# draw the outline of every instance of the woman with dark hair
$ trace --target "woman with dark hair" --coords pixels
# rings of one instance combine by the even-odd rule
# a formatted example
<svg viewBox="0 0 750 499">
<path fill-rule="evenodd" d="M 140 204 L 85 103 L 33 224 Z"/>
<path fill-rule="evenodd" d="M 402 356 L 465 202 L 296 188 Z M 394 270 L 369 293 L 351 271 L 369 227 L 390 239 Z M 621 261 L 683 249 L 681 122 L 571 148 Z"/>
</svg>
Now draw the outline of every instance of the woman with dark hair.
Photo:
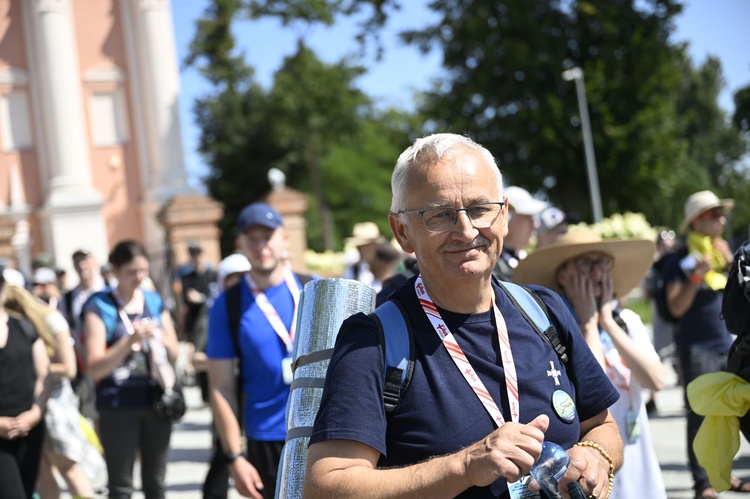
<svg viewBox="0 0 750 499">
<path fill-rule="evenodd" d="M 35 488 L 44 439 L 45 429 L 43 416 L 49 392 L 49 358 L 43 341 L 30 323 L 19 315 L 7 311 L 4 306 L 6 298 L 5 282 L 0 271 L 0 489 L 4 497 L 31 498 Z"/>
<path fill-rule="evenodd" d="M 116 245 L 108 257 L 118 286 L 95 293 L 83 307 L 84 332 L 88 370 L 97 383 L 97 408 L 100 414 L 100 434 L 108 469 L 110 498 L 129 498 L 133 491 L 133 468 L 136 454 L 140 454 L 143 493 L 147 499 L 165 497 L 165 476 L 172 425 L 170 421 L 159 417 L 152 407 L 157 385 L 152 374 L 160 352 L 163 361 L 173 365 L 178 355 L 178 340 L 168 311 L 158 293 L 143 289 L 140 285 L 149 274 L 149 260 L 143 245 L 136 241 L 123 241 Z"/>
</svg>

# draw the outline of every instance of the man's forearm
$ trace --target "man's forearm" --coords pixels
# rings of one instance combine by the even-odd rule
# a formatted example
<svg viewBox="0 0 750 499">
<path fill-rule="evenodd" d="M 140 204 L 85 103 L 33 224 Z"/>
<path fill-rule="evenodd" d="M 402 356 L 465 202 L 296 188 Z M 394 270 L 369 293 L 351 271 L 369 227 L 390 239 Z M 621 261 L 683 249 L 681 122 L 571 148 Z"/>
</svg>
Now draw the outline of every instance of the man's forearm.
<svg viewBox="0 0 750 499">
<path fill-rule="evenodd" d="M 219 434 L 223 449 L 225 453 L 241 452 L 243 447 L 242 442 L 240 427 L 236 414 L 236 402 L 228 400 L 219 390 L 212 390 L 211 399 L 215 425 Z"/>
<path fill-rule="evenodd" d="M 435 458 L 428 461 L 402 468 L 380 469 L 374 468 L 370 462 L 363 460 L 359 464 L 342 468 L 337 465 L 336 458 L 328 459 L 324 458 L 314 463 L 308 469 L 303 496 L 307 498 L 341 498 L 345 497 L 368 498 L 411 498 L 415 497 L 448 498 L 454 497 L 472 486 L 465 472 L 463 451 L 456 454 Z M 307 462 L 318 459 L 313 446 Z"/>
<path fill-rule="evenodd" d="M 580 441 L 590 441 L 599 445 L 608 453 L 612 460 L 615 470 L 619 470 L 623 462 L 623 445 L 619 430 L 615 421 L 609 415 L 606 420 L 601 424 L 594 427 L 585 433 L 582 432 Z"/>
</svg>

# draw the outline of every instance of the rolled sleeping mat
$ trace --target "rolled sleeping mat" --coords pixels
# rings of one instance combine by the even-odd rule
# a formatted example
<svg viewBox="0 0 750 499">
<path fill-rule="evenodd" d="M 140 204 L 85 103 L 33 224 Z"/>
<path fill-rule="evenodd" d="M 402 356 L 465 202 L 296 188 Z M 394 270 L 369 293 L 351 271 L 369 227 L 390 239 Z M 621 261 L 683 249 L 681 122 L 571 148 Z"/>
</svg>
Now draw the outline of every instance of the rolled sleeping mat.
<svg viewBox="0 0 750 499">
<path fill-rule="evenodd" d="M 338 332 L 344 319 L 359 312 L 370 314 L 374 309 L 376 293 L 371 287 L 357 281 L 346 279 L 316 279 L 306 284 L 301 295 L 298 310 L 293 356 L 294 374 L 286 410 L 287 436 L 280 462 L 275 497 L 279 499 L 301 498 L 306 464 L 308 442 L 321 399 L 326 373 Z"/>
</svg>

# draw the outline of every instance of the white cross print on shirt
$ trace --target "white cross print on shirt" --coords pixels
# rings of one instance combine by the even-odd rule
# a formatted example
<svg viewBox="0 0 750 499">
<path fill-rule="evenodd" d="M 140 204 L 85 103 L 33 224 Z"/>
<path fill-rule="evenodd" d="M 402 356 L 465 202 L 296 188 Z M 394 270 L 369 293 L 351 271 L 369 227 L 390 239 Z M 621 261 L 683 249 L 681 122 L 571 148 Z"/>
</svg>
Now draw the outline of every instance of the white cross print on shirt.
<svg viewBox="0 0 750 499">
<path fill-rule="evenodd" d="M 547 376 L 549 377 L 553 377 L 555 382 L 556 387 L 557 386 L 561 385 L 560 384 L 558 377 L 561 376 L 561 372 L 559 370 L 555 369 L 553 361 L 550 361 L 551 370 L 547 370 Z"/>
</svg>

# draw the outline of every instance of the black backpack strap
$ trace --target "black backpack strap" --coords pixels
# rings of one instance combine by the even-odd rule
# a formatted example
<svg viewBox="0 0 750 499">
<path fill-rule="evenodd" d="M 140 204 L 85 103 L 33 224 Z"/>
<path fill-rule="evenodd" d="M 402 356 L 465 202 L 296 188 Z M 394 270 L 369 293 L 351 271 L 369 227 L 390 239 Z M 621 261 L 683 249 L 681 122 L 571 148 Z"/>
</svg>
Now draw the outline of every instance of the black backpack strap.
<svg viewBox="0 0 750 499">
<path fill-rule="evenodd" d="M 243 423 L 242 412 L 243 391 L 242 384 L 242 356 L 239 338 L 240 332 L 240 321 L 242 312 L 241 307 L 241 290 L 242 280 L 229 288 L 225 292 L 226 309 L 230 332 L 237 356 L 239 369 L 239 373 L 236 380 L 237 414 L 238 421 L 241 427 Z"/>
<path fill-rule="evenodd" d="M 302 288 L 304 288 L 305 284 L 306 284 L 314 279 L 313 275 L 300 273 L 295 273 L 296 276 L 300 283 Z"/>
<path fill-rule="evenodd" d="M 70 327 L 72 330 L 75 326 L 73 315 L 72 306 L 74 288 L 70 290 L 63 295 L 64 305 L 64 309 L 65 317 Z"/>
<path fill-rule="evenodd" d="M 743 368 L 742 366 L 744 362 L 750 355 L 750 339 L 747 334 L 738 337 L 728 358 L 727 369 L 728 372 L 734 373 L 746 380 L 750 380 L 750 366 Z"/>
<path fill-rule="evenodd" d="M 396 408 L 404 392 L 408 387 L 414 370 L 414 346 L 413 335 L 410 322 L 399 302 L 395 300 L 389 300 L 376 309 L 371 315 L 375 320 L 380 336 L 384 359 L 384 386 L 383 397 L 386 414 L 392 413 Z"/>
<path fill-rule="evenodd" d="M 627 326 L 626 322 L 622 319 L 621 314 L 622 309 L 618 308 L 612 311 L 612 316 L 615 321 L 625 332 L 629 334 L 628 326 Z"/>
<path fill-rule="evenodd" d="M 239 333 L 241 310 L 241 282 L 239 282 L 226 290 L 225 295 L 227 314 L 231 336 L 238 356 L 240 351 L 239 337 Z"/>
</svg>

